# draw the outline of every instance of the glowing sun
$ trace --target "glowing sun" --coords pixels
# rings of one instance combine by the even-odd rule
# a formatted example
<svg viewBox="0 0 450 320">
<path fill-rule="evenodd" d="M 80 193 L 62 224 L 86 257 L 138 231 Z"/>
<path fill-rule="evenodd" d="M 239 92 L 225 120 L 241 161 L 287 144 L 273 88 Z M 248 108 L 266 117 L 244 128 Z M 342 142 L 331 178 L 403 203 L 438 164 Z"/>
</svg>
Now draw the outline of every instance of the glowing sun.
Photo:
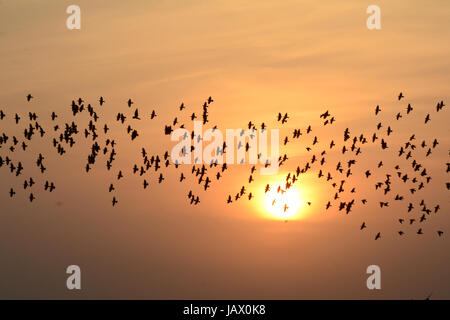
<svg viewBox="0 0 450 320">
<path fill-rule="evenodd" d="M 304 201 L 299 190 L 294 187 L 292 187 L 287 190 L 280 188 L 280 190 L 273 188 L 265 194 L 264 202 L 265 208 L 268 212 L 272 218 L 281 219 L 298 219 L 300 216 L 300 208 L 304 205 Z"/>
</svg>

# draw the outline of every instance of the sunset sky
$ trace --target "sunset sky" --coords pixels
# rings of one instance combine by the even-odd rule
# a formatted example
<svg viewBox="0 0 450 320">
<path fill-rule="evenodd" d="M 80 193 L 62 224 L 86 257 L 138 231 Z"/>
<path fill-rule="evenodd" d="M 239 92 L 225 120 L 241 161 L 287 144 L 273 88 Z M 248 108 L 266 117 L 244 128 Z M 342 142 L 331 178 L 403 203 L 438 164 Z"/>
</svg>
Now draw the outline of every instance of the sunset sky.
<svg viewBox="0 0 450 320">
<path fill-rule="evenodd" d="M 437 114 L 436 103 L 450 104 L 450 1 L 330 1 L 188 1 L 100 0 L 52 1 L 0 0 L 0 109 L 7 115 L 0 123 L 0 132 L 23 139 L 23 130 L 28 124 L 28 112 L 35 112 L 47 135 L 33 138 L 27 151 L 8 152 L 9 145 L 0 147 L 0 156 L 22 161 L 26 170 L 18 179 L 6 167 L 0 169 L 0 298 L 205 299 L 423 299 L 431 293 L 434 299 L 450 298 L 450 241 L 449 192 L 444 184 L 450 180 L 446 171 L 450 149 L 448 105 Z M 176 117 L 192 131 L 191 112 L 201 115 L 203 102 L 211 95 L 214 101 L 209 108 L 209 128 L 247 128 L 248 122 L 280 130 L 280 155 L 287 153 L 289 158 L 274 176 L 254 175 L 255 182 L 248 183 L 251 165 L 233 165 L 205 192 L 191 174 L 191 165 L 161 168 L 166 180 L 159 185 L 154 170 L 146 176 L 151 185 L 144 191 L 141 177 L 132 174 L 132 165 L 142 163 L 141 148 L 160 156 L 174 145 L 163 129 Z M 381 151 L 379 141 L 364 145 L 340 201 L 357 201 L 350 214 L 338 210 L 339 201 L 326 211 L 325 205 L 336 192 L 323 178 L 317 178 L 319 167 L 315 166 L 296 182 L 292 192 L 299 205 L 287 223 L 284 216 L 272 212 L 263 188 L 268 184 L 284 184 L 286 175 L 327 150 L 324 171 L 334 174 L 337 161 L 345 163 L 355 155 L 340 153 L 346 127 L 354 137 L 363 134 L 369 139 L 374 132 L 388 140 L 389 148 Z M 106 170 L 103 154 L 88 175 L 84 169 L 92 142 L 82 136 L 89 119 L 87 114 L 72 117 L 71 102 L 81 97 L 95 108 L 100 117 L 98 131 L 106 121 L 117 144 L 117 159 L 110 173 Z M 415 133 L 416 143 L 440 141 L 428 158 L 421 149 L 415 159 L 424 165 L 433 180 L 413 196 L 397 178 L 395 164 L 414 177 L 408 160 L 398 158 L 398 149 Z M 52 110 L 57 113 L 60 127 L 75 120 L 81 130 L 76 143 L 62 158 L 53 148 Z M 438 203 L 441 210 L 419 225 L 399 224 L 398 218 L 420 217 L 420 212 L 407 214 L 407 204 L 412 201 L 418 209 L 423 198 L 431 210 Z M 76 292 L 66 289 L 66 267 L 75 263 L 82 269 L 82 290 Z M 140 135 L 133 143 L 126 132 L 126 127 L 115 120 L 118 112 L 126 113 L 129 122 L 136 107 L 145 120 L 130 122 Z M 73 3 L 81 7 L 81 30 L 66 29 L 66 8 Z M 381 266 L 381 290 L 366 289 L 366 268 L 372 264 Z M 366 8 L 373 3 L 381 8 L 381 30 L 368 30 Z M 387 173 L 391 173 L 395 188 L 386 198 L 373 187 L 377 181 L 384 181 Z M 34 201 L 30 203 L 22 181 L 32 176 L 37 182 Z M 229 195 L 234 196 L 245 185 L 255 198 L 225 203 Z M 38 154 L 43 153 L 47 170 L 42 176 L 35 164 Z M 337 121 L 326 127 L 318 116 L 327 110 Z M 112 208 L 108 185 L 115 182 L 118 205 Z M 190 205 L 187 195 L 190 189 L 200 196 L 200 205 Z M 42 190 L 45 180 L 53 181 L 57 189 L 51 194 Z M 286 125 L 276 121 L 278 112 L 290 114 Z M 301 139 L 292 139 L 292 130 L 301 128 Z M 124 181 L 116 182 L 118 168 L 124 172 Z M 377 203 L 390 200 L 390 207 L 381 209 Z M 314 135 L 320 143 L 309 153 Z M 14 123 L 15 112 L 23 118 L 19 126 Z M 395 131 L 387 139 L 385 131 L 389 125 Z M 12 186 L 18 192 L 12 200 L 8 193 Z M 393 201 L 396 194 L 405 195 L 405 201 Z M 181 171 L 188 177 L 181 184 L 178 180 Z M 97 100 L 103 95 L 107 103 L 100 107 Z M 153 109 L 159 115 L 153 120 L 148 119 Z M 363 174 L 369 168 L 373 172 L 369 180 Z M 131 109 L 126 105 L 129 97 L 135 102 Z M 406 116 L 408 102 L 415 109 Z M 431 114 L 431 122 L 424 124 L 425 115 Z M 103 147 L 105 136 L 100 132 L 99 142 Z M 284 136 L 289 136 L 290 143 L 283 147 Z M 332 138 L 338 147 L 328 149 Z M 378 104 L 382 110 L 378 116 L 374 111 Z M 382 121 L 383 127 L 378 133 L 376 125 Z M 363 220 L 368 228 L 359 231 Z M 178 111 L 182 101 L 187 110 Z M 27 103 L 28 92 L 35 97 Z M 422 226 L 424 235 L 415 233 Z M 306 135 L 308 124 L 314 129 Z M 396 99 L 401 91 L 406 98 Z M 394 119 L 399 111 L 404 118 Z M 382 159 L 384 167 L 375 168 Z M 374 240 L 379 231 L 383 237 Z"/>
</svg>

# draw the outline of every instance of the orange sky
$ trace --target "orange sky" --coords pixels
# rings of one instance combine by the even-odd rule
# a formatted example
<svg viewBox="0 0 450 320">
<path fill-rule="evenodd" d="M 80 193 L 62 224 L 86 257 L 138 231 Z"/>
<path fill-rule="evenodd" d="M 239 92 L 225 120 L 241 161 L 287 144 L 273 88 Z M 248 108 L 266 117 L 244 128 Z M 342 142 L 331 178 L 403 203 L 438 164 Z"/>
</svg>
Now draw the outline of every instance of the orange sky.
<svg viewBox="0 0 450 320">
<path fill-rule="evenodd" d="M 436 115 L 435 106 L 438 101 L 449 103 L 450 3 L 446 1 L 380 1 L 382 30 L 368 31 L 366 24 L 368 1 L 202 1 L 77 1 L 82 15 L 81 30 L 67 30 L 65 10 L 73 1 L 4 1 L 0 1 L 0 107 L 8 116 L 0 122 L 0 132 L 21 136 L 24 128 L 13 125 L 13 114 L 39 113 L 39 122 L 51 132 L 50 112 L 58 112 L 61 121 L 71 119 L 70 102 L 80 96 L 95 107 L 101 94 L 107 103 L 98 110 L 102 121 L 107 121 L 118 142 L 116 168 L 123 168 L 127 178 L 118 187 L 119 206 L 112 209 L 107 188 L 113 177 L 101 163 L 87 176 L 83 170 L 90 145 L 83 139 L 61 159 L 53 150 L 49 138 L 32 141 L 28 152 L 18 151 L 14 156 L 32 165 L 40 151 L 46 156 L 47 177 L 58 186 L 54 194 L 37 192 L 37 201 L 30 204 L 21 188 L 22 178 L 16 179 L 5 168 L 0 168 L 0 238 L 2 257 L 0 298 L 252 298 L 257 299 L 344 298 L 389 298 L 422 299 L 433 291 L 433 298 L 449 298 L 450 227 L 448 193 L 444 185 L 449 179 L 445 171 L 449 148 L 448 107 Z M 161 129 L 176 116 L 188 125 L 191 112 L 201 113 L 202 104 L 210 95 L 215 99 L 210 108 L 210 124 L 225 128 L 246 128 L 248 121 L 281 129 L 280 136 L 290 135 L 293 129 L 313 125 L 313 133 L 281 149 L 291 157 L 276 177 L 255 176 L 254 199 L 225 205 L 227 195 L 236 193 L 248 178 L 249 166 L 235 166 L 205 194 L 191 177 L 183 184 L 177 182 L 179 171 L 165 169 L 166 181 L 158 186 L 154 172 L 149 190 L 142 190 L 142 179 L 131 175 L 131 166 L 139 160 L 142 145 L 151 153 L 163 153 L 173 145 Z M 328 149 L 331 138 L 342 145 L 343 130 L 349 126 L 352 135 L 372 135 L 379 121 L 394 128 L 390 149 L 381 152 L 378 144 L 365 146 L 350 183 L 357 188 L 358 198 L 367 197 L 368 207 L 357 205 L 350 214 L 323 209 L 335 191 L 311 170 L 297 186 L 311 206 L 300 206 L 300 219 L 285 223 L 268 215 L 263 198 L 263 187 L 270 181 L 283 181 L 285 175 L 312 157 L 305 149 L 315 134 L 320 138 L 318 150 L 327 149 L 327 170 L 333 172 L 336 162 L 350 159 Z M 397 164 L 397 150 L 413 132 L 419 141 L 438 138 L 440 144 L 430 159 L 421 158 L 434 180 L 412 200 L 441 205 L 441 211 L 424 224 L 424 236 L 415 235 L 415 227 L 402 227 L 408 233 L 400 239 L 398 218 L 406 218 L 405 204 L 392 203 L 391 208 L 380 210 L 377 204 L 382 198 L 372 186 Z M 131 97 L 143 115 L 155 109 L 159 117 L 134 124 L 141 136 L 133 143 L 114 119 L 117 112 L 129 112 L 125 102 Z M 72 263 L 82 267 L 83 289 L 75 294 L 65 288 L 65 268 Z M 366 268 L 375 263 L 382 269 L 382 291 L 369 291 L 366 287 Z M 336 119 L 335 125 L 323 127 L 319 115 L 327 109 Z M 191 188 L 201 196 L 200 206 L 190 206 L 186 195 Z M 404 113 L 408 102 L 415 108 L 411 116 L 395 121 L 396 112 Z M 289 113 L 289 122 L 282 126 L 275 120 L 278 112 Z M 368 182 L 362 174 L 369 167 L 379 176 Z M 17 198 L 11 200 L 7 193 L 13 184 L 18 190 Z M 34 167 L 25 173 L 43 181 Z M 425 127 L 422 119 L 431 112 L 432 122 Z M 375 119 L 374 106 L 380 105 L 383 113 Z M 86 114 L 78 120 L 80 128 L 87 124 Z M 182 101 L 187 107 L 184 115 L 177 110 Z M 374 168 L 380 159 L 386 167 L 378 171 Z M 24 98 L 29 92 L 35 97 L 30 104 Z M 382 240 L 374 241 L 375 233 L 382 231 Z M 435 234 L 438 228 L 446 233 L 441 239 Z M 405 99 L 397 102 L 398 92 L 403 91 Z M 369 228 L 359 231 L 362 220 Z M 180 168 L 187 175 L 192 166 Z"/>
</svg>

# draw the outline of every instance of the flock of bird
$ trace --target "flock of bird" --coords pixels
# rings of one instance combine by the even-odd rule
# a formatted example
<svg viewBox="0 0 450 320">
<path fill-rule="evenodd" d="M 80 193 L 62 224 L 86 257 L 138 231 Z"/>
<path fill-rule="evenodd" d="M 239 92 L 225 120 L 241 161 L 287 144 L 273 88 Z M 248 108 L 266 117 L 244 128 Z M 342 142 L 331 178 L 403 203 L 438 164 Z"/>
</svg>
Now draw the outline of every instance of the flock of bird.
<svg viewBox="0 0 450 320">
<path fill-rule="evenodd" d="M 180 171 L 178 180 L 181 184 L 191 175 L 205 192 L 229 170 L 227 163 L 220 164 L 217 157 L 208 164 L 201 164 L 195 159 L 191 169 L 183 173 L 187 165 L 172 161 L 168 150 L 161 154 L 148 152 L 144 147 L 139 147 L 141 161 L 134 164 L 130 169 L 115 168 L 116 152 L 117 143 L 107 122 L 102 123 L 102 116 L 96 112 L 107 106 L 107 101 L 101 96 L 96 107 L 86 103 L 81 97 L 71 102 L 72 120 L 59 122 L 59 117 L 54 111 L 48 116 L 52 123 L 52 128 L 43 128 L 39 123 L 41 115 L 29 111 L 28 117 L 17 113 L 9 114 L 0 109 L 0 123 L 11 119 L 16 126 L 23 126 L 23 136 L 10 136 L 3 132 L 0 136 L 0 169 L 7 170 L 20 181 L 28 200 L 33 203 L 37 198 L 39 184 L 42 190 L 52 193 L 56 187 L 55 183 L 44 178 L 37 181 L 31 177 L 23 177 L 27 169 L 21 161 L 15 159 L 16 149 L 20 148 L 26 150 L 35 137 L 46 138 L 50 136 L 49 140 L 58 155 L 63 156 L 78 142 L 78 138 L 83 138 L 89 142 L 90 146 L 84 169 L 88 174 L 98 162 L 103 161 L 108 171 L 113 172 L 113 179 L 105 188 L 111 195 L 113 208 L 119 204 L 119 198 L 116 192 L 116 185 L 129 174 L 136 175 L 141 179 L 143 189 L 147 189 L 152 184 L 162 184 L 166 179 L 165 170 L 173 167 Z M 357 186 L 349 186 L 350 182 L 349 178 L 360 173 L 363 179 L 370 179 L 376 170 L 381 171 L 386 167 L 382 160 L 373 168 L 365 169 L 360 172 L 354 169 L 365 146 L 374 146 L 384 150 L 392 148 L 389 140 L 394 132 L 394 125 L 379 121 L 370 135 L 352 134 L 349 128 L 344 129 L 342 140 L 335 138 L 325 142 L 326 148 L 320 148 L 319 137 L 312 132 L 317 130 L 310 125 L 305 128 L 296 128 L 282 140 L 284 146 L 301 139 L 309 142 L 305 147 L 305 152 L 312 154 L 306 163 L 297 163 L 295 170 L 287 172 L 283 183 L 275 185 L 265 184 L 264 191 L 266 193 L 274 188 L 280 196 L 299 181 L 304 174 L 314 173 L 321 180 L 329 184 L 334 191 L 322 210 L 328 210 L 332 207 L 349 214 L 357 204 L 367 205 L 368 201 L 365 197 L 357 198 Z M 438 139 L 419 141 L 414 133 L 398 149 L 398 158 L 406 162 L 407 166 L 396 165 L 383 173 L 383 177 L 374 182 L 374 190 L 385 198 L 378 203 L 380 210 L 386 210 L 392 202 L 403 201 L 408 197 L 395 188 L 396 183 L 400 183 L 412 197 L 417 198 L 416 193 L 425 188 L 430 182 L 432 178 L 421 159 L 430 157 L 439 145 Z M 421 223 L 440 212 L 440 204 L 428 204 L 422 199 L 418 202 L 411 200 L 405 207 L 405 217 L 398 219 L 399 228 L 398 235 L 405 235 L 404 225 L 417 225 L 415 232 L 420 235 L 425 232 Z M 128 99 L 126 105 L 128 112 L 118 112 L 115 119 L 123 128 L 132 143 L 136 143 L 140 135 L 135 125 L 137 121 L 153 121 L 158 115 L 154 109 L 147 116 L 134 107 L 132 99 Z M 255 180 L 256 165 L 252 165 L 247 182 L 234 193 L 228 195 L 226 200 L 228 204 L 244 199 L 253 200 L 256 192 L 250 190 L 250 186 Z M 203 104 L 201 114 L 192 113 L 183 118 L 192 121 L 200 117 L 204 125 L 209 122 L 208 110 L 214 101 L 210 96 Z M 182 122 L 183 116 L 179 115 L 161 129 L 161 134 L 170 135 L 175 129 L 188 127 Z M 335 170 L 326 170 L 328 152 L 336 152 L 350 159 L 338 161 L 334 166 Z M 327 111 L 319 115 L 323 127 L 333 125 L 337 119 Z M 35 165 L 44 177 L 46 170 L 46 156 L 40 153 L 36 157 Z M 399 121 L 413 112 L 414 108 L 408 103 L 403 111 L 398 112 L 393 121 Z M 198 205 L 200 201 L 200 194 L 191 189 L 187 194 L 188 202 L 192 205 Z M 276 119 L 280 126 L 284 126 L 291 120 L 287 113 L 278 113 Z M 203 137 L 192 131 L 190 135 L 185 134 L 182 139 L 189 139 L 200 144 Z M 255 138 L 258 128 L 251 120 L 248 124 L 249 139 Z M 227 144 L 224 143 L 214 151 L 216 156 L 223 156 L 227 151 Z M 277 159 L 280 167 L 291 160 L 285 152 Z M 85 114 L 88 121 L 87 125 L 81 128 L 75 121 Z M 9 197 L 13 198 L 17 197 L 18 188 L 12 185 L 9 189 Z M 440 100 L 433 111 L 437 113 L 444 109 L 445 104 Z M 244 147 L 241 143 L 237 146 L 250 152 L 251 146 L 248 140 Z M 374 114 L 376 118 L 380 117 L 382 110 L 377 104 Z M 424 126 L 429 125 L 432 116 L 428 113 L 424 119 Z M 30 93 L 26 97 L 27 103 L 33 104 L 35 98 Z M 382 238 L 381 231 L 374 231 L 374 240 Z M 186 107 L 182 102 L 178 109 L 179 113 L 185 113 Z M 447 162 L 442 170 L 446 173 L 450 172 L 450 163 Z M 362 221 L 360 231 L 369 228 L 368 223 Z M 264 122 L 259 126 L 261 130 L 266 130 L 268 126 Z M 267 167 L 271 163 L 267 159 L 261 163 Z M 435 230 L 439 238 L 445 231 Z M 398 101 L 405 98 L 401 92 L 398 96 Z M 285 212 L 289 208 L 286 202 L 283 207 Z M 450 181 L 444 187 L 450 191 Z M 280 200 L 274 197 L 271 205 Z M 155 171 L 156 177 L 149 175 L 151 171 Z M 391 160 L 396 156 L 390 152 Z M 260 161 L 263 155 L 257 154 Z M 352 198 L 344 201 L 345 196 Z M 189 151 L 183 148 L 183 154 Z M 242 158 L 238 163 L 245 163 Z M 190 150 L 194 151 L 195 143 Z"/>
<path fill-rule="evenodd" d="M 343 211 L 348 215 L 360 200 L 361 205 L 367 205 L 368 201 L 366 198 L 356 199 L 356 187 L 352 186 L 348 187 L 349 177 L 354 175 L 353 168 L 362 152 L 364 145 L 373 145 L 385 150 L 389 148 L 389 138 L 394 131 L 390 124 L 378 123 L 372 134 L 367 136 L 363 134 L 351 135 L 349 127 L 343 131 L 343 143 L 337 151 L 342 155 L 346 154 L 350 158 L 346 161 L 338 161 L 334 170 L 326 172 L 324 165 L 327 161 L 327 150 L 337 149 L 337 142 L 334 138 L 328 142 L 328 148 L 317 150 L 318 136 L 314 136 L 311 143 L 306 146 L 306 151 L 313 153 L 309 161 L 297 167 L 294 171 L 286 173 L 284 184 L 276 185 L 276 193 L 283 194 L 297 182 L 307 172 L 315 171 L 318 178 L 328 182 L 334 190 L 333 196 L 325 205 L 325 210 L 329 210 L 332 206 L 336 206 L 338 211 Z M 412 134 L 398 150 L 398 158 L 406 160 L 407 166 L 402 168 L 398 163 L 394 167 L 394 172 L 388 170 L 382 178 L 375 182 L 374 187 L 375 191 L 380 192 L 384 199 L 378 203 L 381 209 L 389 208 L 391 201 L 403 201 L 407 196 L 394 192 L 393 181 L 395 179 L 405 186 L 410 194 L 414 195 L 428 185 L 432 178 L 424 164 L 418 161 L 420 157 L 425 158 L 429 157 L 440 143 L 436 138 L 428 142 L 424 140 L 417 142 L 416 134 Z M 405 209 L 408 218 L 398 218 L 398 224 L 403 225 L 419 224 L 415 232 L 419 235 L 425 233 L 421 223 L 430 218 L 431 214 L 437 214 L 441 208 L 438 203 L 431 206 L 422 199 L 415 206 L 414 201 L 408 203 Z M 292 136 L 286 136 L 283 141 L 285 146 L 292 139 L 298 139 L 303 135 L 306 140 L 313 130 L 310 124 L 303 132 L 301 128 L 293 129 Z M 239 200 L 248 191 L 243 185 L 234 196 L 228 195 L 227 204 Z M 323 126 L 334 124 L 335 119 L 328 110 L 318 116 L 323 120 Z M 375 168 L 363 170 L 363 177 L 368 180 L 375 170 L 381 170 L 385 167 L 383 161 L 379 161 Z M 414 110 L 409 102 L 404 113 L 398 112 L 395 117 L 395 121 L 399 121 L 403 116 L 408 115 Z M 283 126 L 287 121 L 288 115 L 279 113 L 277 119 Z M 278 160 L 280 167 L 288 160 L 288 156 L 285 152 Z M 439 101 L 434 109 L 436 113 L 442 110 L 445 105 L 443 101 Z M 352 200 L 342 201 L 341 197 L 346 189 Z M 428 125 L 431 120 L 431 116 L 428 112 L 424 119 L 424 125 Z M 252 167 L 249 178 L 248 183 L 254 182 L 253 175 L 256 167 Z M 450 173 L 450 165 L 448 161 L 443 167 L 443 172 Z M 375 117 L 379 116 L 381 109 L 378 104 L 375 109 Z M 359 228 L 364 231 L 368 226 L 364 220 Z M 374 237 L 375 241 L 381 238 L 381 232 L 376 232 Z M 264 191 L 266 194 L 273 186 L 267 184 Z M 398 235 L 402 236 L 406 233 L 401 226 Z M 441 230 L 436 230 L 436 234 L 440 237 L 445 233 Z M 286 202 L 282 208 L 285 213 L 289 207 Z M 275 197 L 272 202 L 272 206 L 282 197 Z M 450 191 L 450 183 L 446 182 L 444 187 Z M 398 96 L 398 101 L 405 97 L 402 92 Z M 249 191 L 248 196 L 249 200 L 253 198 L 253 194 Z M 250 121 L 249 129 L 255 126 Z M 395 155 L 390 154 L 391 159 L 395 159 Z M 311 206 L 313 204 L 308 200 L 307 205 Z M 385 134 L 382 129 L 386 125 Z M 264 123 L 260 126 L 264 129 Z"/>
</svg>

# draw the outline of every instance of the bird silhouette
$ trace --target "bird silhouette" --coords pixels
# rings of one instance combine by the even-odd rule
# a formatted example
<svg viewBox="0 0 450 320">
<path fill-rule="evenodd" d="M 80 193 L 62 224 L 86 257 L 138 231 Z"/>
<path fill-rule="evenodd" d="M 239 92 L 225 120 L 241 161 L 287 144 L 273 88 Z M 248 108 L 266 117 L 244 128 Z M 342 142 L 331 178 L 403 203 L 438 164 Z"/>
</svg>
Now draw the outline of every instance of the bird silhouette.
<svg viewBox="0 0 450 320">
<path fill-rule="evenodd" d="M 375 109 L 375 115 L 379 115 L 378 114 L 381 110 L 381 109 L 378 104 Z M 380 126 L 381 128 L 381 123 Z"/>
</svg>

